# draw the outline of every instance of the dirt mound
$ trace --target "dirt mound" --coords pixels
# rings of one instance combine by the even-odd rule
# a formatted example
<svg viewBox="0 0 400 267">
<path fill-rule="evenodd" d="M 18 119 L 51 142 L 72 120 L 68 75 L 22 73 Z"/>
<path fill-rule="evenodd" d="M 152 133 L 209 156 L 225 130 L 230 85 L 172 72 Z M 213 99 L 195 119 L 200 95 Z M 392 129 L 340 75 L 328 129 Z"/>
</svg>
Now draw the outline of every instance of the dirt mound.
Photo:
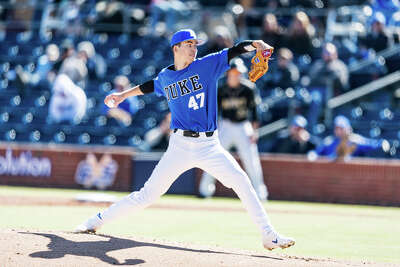
<svg viewBox="0 0 400 267">
<path fill-rule="evenodd" d="M 303 258 L 267 253 L 254 253 L 246 251 L 228 250 L 218 247 L 204 247 L 193 245 L 132 237 L 121 237 L 101 235 L 79 234 L 64 232 L 52 232 L 17 230 L 0 230 L 0 266 L 108 266 L 117 265 L 160 266 L 268 266 L 369 266 L 374 264 L 338 261 L 330 259 L 321 259 Z"/>
</svg>

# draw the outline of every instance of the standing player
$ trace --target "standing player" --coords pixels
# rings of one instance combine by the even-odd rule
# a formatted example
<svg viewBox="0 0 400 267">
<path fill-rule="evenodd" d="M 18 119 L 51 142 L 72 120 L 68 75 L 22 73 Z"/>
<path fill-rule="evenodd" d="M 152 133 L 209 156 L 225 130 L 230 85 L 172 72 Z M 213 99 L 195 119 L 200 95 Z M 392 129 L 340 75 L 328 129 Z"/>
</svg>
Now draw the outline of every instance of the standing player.
<svg viewBox="0 0 400 267">
<path fill-rule="evenodd" d="M 221 145 L 218 138 L 217 123 L 217 83 L 219 76 L 229 68 L 228 62 L 233 58 L 243 53 L 255 50 L 263 51 L 272 48 L 262 41 L 244 41 L 231 48 L 227 48 L 215 53 L 196 59 L 198 45 L 202 43 L 192 30 L 180 30 L 173 35 L 170 43 L 174 57 L 174 64 L 165 68 L 152 80 L 119 93 L 110 94 L 105 99 L 105 103 L 110 106 L 116 106 L 128 97 L 154 92 L 167 98 L 171 115 L 171 126 L 172 132 L 167 150 L 153 171 L 149 179 L 140 190 L 132 193 L 112 205 L 106 210 L 95 215 L 76 228 L 75 232 L 94 232 L 104 224 L 128 212 L 136 212 L 150 205 L 165 193 L 178 176 L 187 170 L 196 167 L 203 169 L 219 179 L 226 186 L 232 188 L 236 192 L 261 232 L 264 248 L 271 250 L 278 247 L 284 248 L 292 246 L 295 242 L 293 239 L 281 236 L 274 229 L 246 174 L 232 156 Z"/>
<path fill-rule="evenodd" d="M 247 80 L 242 79 L 242 74 L 248 71 L 241 58 L 236 58 L 231 65 L 231 69 L 227 71 L 227 77 L 226 84 L 218 89 L 218 106 L 221 111 L 222 120 L 219 122 L 220 136 L 220 142 L 225 149 L 229 149 L 232 145 L 236 147 L 240 158 L 260 200 L 265 201 L 268 196 L 267 188 L 263 181 L 263 175 L 259 157 L 257 143 L 258 137 L 255 129 L 258 127 L 254 84 Z M 200 196 L 205 197 L 209 197 L 213 195 L 215 191 L 215 184 L 216 180 L 209 174 L 204 171 L 199 187 Z"/>
</svg>

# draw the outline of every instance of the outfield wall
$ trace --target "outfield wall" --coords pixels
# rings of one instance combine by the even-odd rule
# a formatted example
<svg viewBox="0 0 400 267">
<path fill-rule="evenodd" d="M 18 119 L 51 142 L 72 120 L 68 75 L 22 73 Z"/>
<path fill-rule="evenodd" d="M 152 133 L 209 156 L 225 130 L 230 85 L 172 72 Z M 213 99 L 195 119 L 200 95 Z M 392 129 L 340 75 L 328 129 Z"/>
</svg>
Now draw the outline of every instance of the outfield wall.
<svg viewBox="0 0 400 267">
<path fill-rule="evenodd" d="M 0 143 L 0 184 L 46 187 L 75 188 L 88 188 L 107 189 L 119 191 L 128 191 L 131 187 L 132 159 L 132 149 L 115 149 L 111 147 L 95 146 L 50 145 L 7 143 Z"/>
<path fill-rule="evenodd" d="M 161 157 L 163 153 L 136 153 L 132 148 L 97 146 L 50 145 L 6 143 L 0 143 L 0 184 L 45 187 L 78 188 L 95 188 L 103 190 L 131 191 L 140 189 L 148 178 Z M 371 159 L 354 159 L 349 162 L 332 162 L 324 159 L 313 162 L 309 162 L 304 156 L 263 154 L 261 158 L 265 181 L 268 187 L 271 199 L 361 204 L 372 204 L 400 206 L 400 160 Z M 193 169 L 182 174 L 170 188 L 168 193 L 181 194 L 197 194 L 199 181 L 202 171 L 198 169 Z M 216 196 L 236 196 L 232 190 L 228 189 L 217 183 Z"/>
<path fill-rule="evenodd" d="M 82 188 L 106 190 L 127 191 L 139 190 L 147 180 L 163 153 L 142 153 L 138 154 L 131 148 L 104 146 L 88 146 L 49 144 L 27 144 L 0 142 L 0 184 L 11 185 L 68 188 Z M 196 194 L 195 179 L 197 170 L 193 169 L 184 173 L 172 185 L 167 193 L 178 194 Z"/>
<path fill-rule="evenodd" d="M 313 162 L 309 162 L 304 156 L 286 155 L 272 155 L 264 154 L 262 157 L 262 166 L 264 174 L 264 179 L 268 187 L 270 195 L 269 199 L 286 200 L 311 201 L 341 203 L 389 205 L 400 206 L 400 160 L 370 159 L 360 158 L 354 159 L 349 162 L 334 162 L 326 160 L 320 160 Z M 220 196 L 234 196 L 232 190 L 227 189 L 218 183 L 216 194 Z"/>
<path fill-rule="evenodd" d="M 151 175 L 153 170 L 161 158 L 163 153 L 142 153 L 134 155 L 133 160 L 133 167 L 134 171 L 132 175 L 132 191 L 140 190 Z M 179 194 L 192 195 L 197 194 L 196 180 L 196 175 L 197 169 L 191 169 L 181 174 L 179 178 L 177 178 L 168 190 L 166 194 Z M 168 176 L 168 173 L 164 174 Z"/>
</svg>

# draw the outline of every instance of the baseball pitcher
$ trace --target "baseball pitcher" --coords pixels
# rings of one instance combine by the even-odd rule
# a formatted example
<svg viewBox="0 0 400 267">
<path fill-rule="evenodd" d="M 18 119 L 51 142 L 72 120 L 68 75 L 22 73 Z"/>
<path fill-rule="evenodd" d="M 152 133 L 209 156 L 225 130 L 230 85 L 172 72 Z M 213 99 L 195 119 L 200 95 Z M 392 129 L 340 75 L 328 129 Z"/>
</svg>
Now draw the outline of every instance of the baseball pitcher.
<svg viewBox="0 0 400 267">
<path fill-rule="evenodd" d="M 296 242 L 291 238 L 283 237 L 275 231 L 246 174 L 235 160 L 222 146 L 218 138 L 217 121 L 217 82 L 219 78 L 229 67 L 229 60 L 241 54 L 256 50 L 262 55 L 267 55 L 262 52 L 273 49 L 261 40 L 253 41 L 243 41 L 231 48 L 227 48 L 197 59 L 197 46 L 203 43 L 196 36 L 193 30 L 185 29 L 177 32 L 173 35 L 170 44 L 174 58 L 174 64 L 163 69 L 154 79 L 124 91 L 108 95 L 104 100 L 107 105 L 114 107 L 129 97 L 153 92 L 166 98 L 171 112 L 171 135 L 168 148 L 145 184 L 139 191 L 133 192 L 103 211 L 95 215 L 76 228 L 76 232 L 95 232 L 104 224 L 116 218 L 129 212 L 136 212 L 150 205 L 165 193 L 179 175 L 192 168 L 197 167 L 202 169 L 217 178 L 226 186 L 233 189 L 239 197 L 261 232 L 264 248 L 271 250 L 278 247 L 285 248 L 292 246 Z M 264 68 L 256 68 L 254 78 L 261 77 L 264 72 Z"/>
</svg>

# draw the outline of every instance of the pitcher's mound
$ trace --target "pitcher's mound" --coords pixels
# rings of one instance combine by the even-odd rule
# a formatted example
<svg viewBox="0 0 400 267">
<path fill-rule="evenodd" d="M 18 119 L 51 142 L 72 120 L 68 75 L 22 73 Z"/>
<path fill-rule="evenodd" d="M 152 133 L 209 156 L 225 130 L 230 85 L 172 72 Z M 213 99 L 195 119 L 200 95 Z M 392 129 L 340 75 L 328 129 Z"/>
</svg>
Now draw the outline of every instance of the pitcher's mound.
<svg viewBox="0 0 400 267">
<path fill-rule="evenodd" d="M 255 253 L 237 250 L 229 250 L 218 247 L 204 247 L 193 245 L 132 237 L 121 237 L 101 235 L 79 234 L 64 232 L 51 232 L 19 230 L 0 230 L 0 266 L 100 266 L 123 265 L 154 266 L 188 266 L 192 267 L 199 266 L 341 266 L 346 265 L 351 266 L 366 265 L 366 263 L 345 262 L 328 259 L 315 259 L 284 256 L 278 256 L 269 252 L 261 253 Z"/>
</svg>

